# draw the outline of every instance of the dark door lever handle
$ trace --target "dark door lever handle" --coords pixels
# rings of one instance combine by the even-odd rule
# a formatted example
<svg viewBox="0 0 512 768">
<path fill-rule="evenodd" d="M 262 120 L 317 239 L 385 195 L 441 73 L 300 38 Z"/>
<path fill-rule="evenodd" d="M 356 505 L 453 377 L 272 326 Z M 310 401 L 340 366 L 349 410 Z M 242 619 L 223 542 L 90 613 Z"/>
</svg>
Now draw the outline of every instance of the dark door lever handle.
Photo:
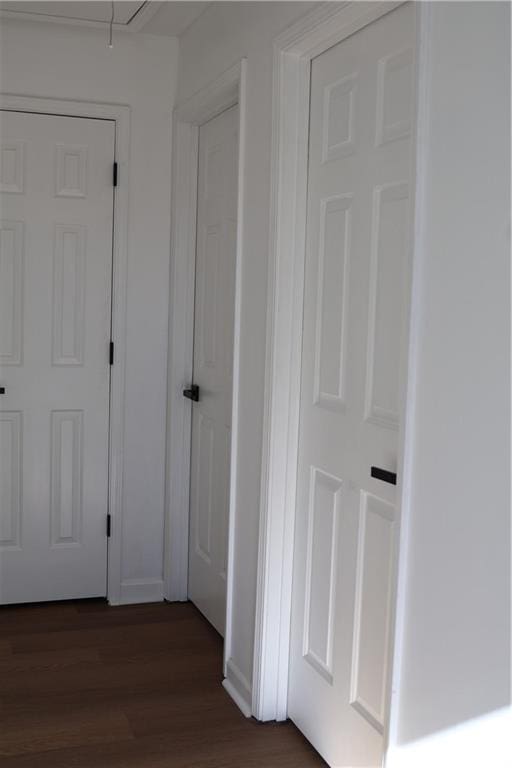
<svg viewBox="0 0 512 768">
<path fill-rule="evenodd" d="M 193 384 L 187 389 L 183 390 L 183 396 L 193 401 L 198 402 L 199 400 L 199 386 Z"/>
<path fill-rule="evenodd" d="M 6 391 L 4 386 L 0 386 L 0 395 L 6 394 L 5 393 Z"/>
<path fill-rule="evenodd" d="M 377 467 L 371 466 L 371 477 L 393 485 L 397 485 L 397 474 Z"/>
</svg>

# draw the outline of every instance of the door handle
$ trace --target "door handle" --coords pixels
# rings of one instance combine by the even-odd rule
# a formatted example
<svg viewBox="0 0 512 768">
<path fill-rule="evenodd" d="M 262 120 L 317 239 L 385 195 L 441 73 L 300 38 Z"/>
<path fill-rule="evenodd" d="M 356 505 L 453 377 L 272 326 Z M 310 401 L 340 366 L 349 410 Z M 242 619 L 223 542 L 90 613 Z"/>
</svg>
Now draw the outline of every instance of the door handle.
<svg viewBox="0 0 512 768">
<path fill-rule="evenodd" d="M 397 485 L 397 474 L 384 469 L 373 466 L 371 468 L 371 477 L 393 485 Z"/>
<path fill-rule="evenodd" d="M 2 395 L 6 393 L 5 387 L 4 386 L 0 386 L 0 395 Z"/>
<path fill-rule="evenodd" d="M 198 402 L 199 400 L 199 386 L 193 384 L 187 389 L 183 390 L 183 396 L 193 401 Z"/>
</svg>

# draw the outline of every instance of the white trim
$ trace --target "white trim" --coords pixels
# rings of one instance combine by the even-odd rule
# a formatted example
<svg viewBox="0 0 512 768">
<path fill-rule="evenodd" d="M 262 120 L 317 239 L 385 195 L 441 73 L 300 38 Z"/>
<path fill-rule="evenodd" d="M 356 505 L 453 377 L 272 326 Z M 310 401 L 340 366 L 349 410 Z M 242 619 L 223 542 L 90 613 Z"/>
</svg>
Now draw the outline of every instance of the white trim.
<svg viewBox="0 0 512 768">
<path fill-rule="evenodd" d="M 270 253 L 269 266 L 264 431 L 254 666 L 253 671 L 253 714 L 260 720 L 285 719 L 287 715 L 288 679 L 297 457 L 298 447 L 300 372 L 302 336 L 303 278 L 305 239 L 310 67 L 313 58 L 402 4 L 402 2 L 347 2 L 340 6 L 326 2 L 302 18 L 274 41 L 274 83 Z"/>
<path fill-rule="evenodd" d="M 119 166 L 118 181 L 114 196 L 113 271 L 112 294 L 112 338 L 115 342 L 115 363 L 111 370 L 110 401 L 109 507 L 112 520 L 111 536 L 108 540 L 108 573 L 107 598 L 112 605 L 121 601 L 122 517 L 123 503 L 124 394 L 126 349 L 126 300 L 128 233 L 128 197 L 129 181 L 128 176 L 130 113 L 129 107 L 119 105 L 2 94 L 0 94 L 1 106 L 3 110 L 110 120 L 115 121 L 115 158 Z"/>
<path fill-rule="evenodd" d="M 246 59 L 241 59 L 238 63 L 223 73 L 213 82 L 194 94 L 185 102 L 176 106 L 174 113 L 175 121 L 179 124 L 188 124 L 197 127 L 239 102 L 239 93 L 246 69 Z"/>
<path fill-rule="evenodd" d="M 128 31 L 137 32 L 142 32 L 144 27 L 157 12 L 165 4 L 164 0 L 147 0 L 144 4 L 129 21 L 128 24 L 122 25 L 120 23 L 119 27 L 125 27 Z"/>
<path fill-rule="evenodd" d="M 247 719 L 252 716 L 251 700 L 252 696 L 251 687 L 249 683 L 232 659 L 229 659 L 226 664 L 225 673 L 225 678 L 223 681 L 223 686 L 240 709 Z"/>
<path fill-rule="evenodd" d="M 192 379 L 193 366 L 194 284 L 195 260 L 198 145 L 198 128 L 190 124 L 182 122 L 175 118 L 173 129 L 172 228 L 169 322 L 169 354 L 167 420 L 167 456 L 164 547 L 164 568 L 165 598 L 170 601 L 186 601 L 188 596 L 188 526 L 191 429 L 191 414 L 183 400 L 182 391 Z"/>
<path fill-rule="evenodd" d="M 247 59 L 241 59 L 238 77 L 239 136 L 238 159 L 236 268 L 235 283 L 233 363 L 232 421 L 228 532 L 226 622 L 224 649 L 224 674 L 228 678 L 228 661 L 231 655 L 233 628 L 233 618 L 234 560 L 236 515 L 238 507 L 238 449 L 240 385 L 240 346 L 242 302 L 243 245 L 245 157 L 246 153 L 246 126 L 247 92 L 246 85 Z"/>
<path fill-rule="evenodd" d="M 226 676 L 222 682 L 223 686 L 229 694 L 237 706 L 245 717 L 251 717 L 252 713 L 251 706 L 251 688 L 236 665 L 229 661 L 226 670 Z"/>
<path fill-rule="evenodd" d="M 28 21 L 40 23 L 45 23 L 58 24 L 62 26 L 73 26 L 86 27 L 96 29 L 108 30 L 109 22 L 105 21 L 92 20 L 47 14 L 43 13 L 29 12 L 0 9 L 0 19 L 9 19 L 23 22 Z M 113 22 L 113 30 L 117 32 L 121 31 L 140 32 L 143 28 L 156 13 L 164 3 L 163 1 L 151 0 L 146 0 L 127 23 Z"/>
<path fill-rule="evenodd" d="M 387 765 L 388 747 L 397 743 L 401 673 L 401 663 L 403 654 L 406 607 L 407 559 L 412 501 L 412 481 L 414 458 L 414 430 L 416 402 L 420 320 L 420 288 L 422 280 L 422 266 L 425 260 L 424 245 L 424 220 L 426 189 L 428 175 L 429 113 L 431 78 L 431 8 L 429 3 L 420 3 L 417 7 L 416 40 L 416 105 L 413 129 L 414 143 L 414 162 L 413 217 L 410 250 L 410 288 L 409 327 L 405 402 L 401 424 L 400 446 L 401 450 L 400 463 L 402 468 L 401 499 L 401 512 L 395 598 L 395 609 L 393 633 L 394 642 L 392 662 L 390 666 L 390 691 L 389 716 L 384 735 L 384 766 Z"/>
<path fill-rule="evenodd" d="M 237 232 L 234 333 L 232 419 L 226 622 L 224 651 L 226 676 L 230 657 L 232 629 L 233 555 L 237 502 L 237 470 L 240 372 L 241 285 L 243 265 L 243 214 L 246 100 L 246 60 L 243 59 L 213 83 L 176 108 L 174 114 L 172 234 L 169 334 L 170 344 L 168 378 L 166 517 L 164 567 L 165 597 L 171 601 L 187 600 L 191 414 L 190 404 L 182 397 L 182 390 L 191 380 L 193 368 L 193 352 L 196 228 L 198 149 L 198 126 L 237 103 L 239 107 L 238 215 Z"/>
<path fill-rule="evenodd" d="M 155 602 L 162 602 L 164 598 L 164 587 L 162 579 L 125 579 L 121 584 L 119 604 L 135 604 Z"/>
</svg>

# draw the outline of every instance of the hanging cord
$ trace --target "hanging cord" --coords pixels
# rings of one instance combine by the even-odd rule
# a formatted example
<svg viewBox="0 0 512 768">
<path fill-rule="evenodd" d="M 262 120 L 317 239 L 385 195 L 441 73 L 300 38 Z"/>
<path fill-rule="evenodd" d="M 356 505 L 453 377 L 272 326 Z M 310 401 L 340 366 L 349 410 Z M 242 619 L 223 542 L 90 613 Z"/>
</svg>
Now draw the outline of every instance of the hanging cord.
<svg viewBox="0 0 512 768">
<path fill-rule="evenodd" d="M 114 0 L 111 0 L 111 17 L 109 27 L 109 41 L 108 46 L 111 50 L 113 47 L 113 27 L 115 10 L 114 9 Z"/>
</svg>

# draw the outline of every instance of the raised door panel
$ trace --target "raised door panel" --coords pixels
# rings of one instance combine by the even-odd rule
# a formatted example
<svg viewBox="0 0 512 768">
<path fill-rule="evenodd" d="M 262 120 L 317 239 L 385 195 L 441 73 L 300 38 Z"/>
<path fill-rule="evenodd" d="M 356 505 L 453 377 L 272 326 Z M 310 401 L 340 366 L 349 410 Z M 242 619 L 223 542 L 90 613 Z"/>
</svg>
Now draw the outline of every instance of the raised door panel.
<svg viewBox="0 0 512 768">
<path fill-rule="evenodd" d="M 0 549 L 21 547 L 22 497 L 22 472 L 23 468 L 22 455 L 22 412 L 1 412 L 0 417 Z"/>
<path fill-rule="evenodd" d="M 399 416 L 399 383 L 401 356 L 404 340 L 405 318 L 406 251 L 408 219 L 408 186 L 404 181 L 375 188 L 373 198 L 372 239 L 372 252 L 370 276 L 366 397 L 366 418 L 380 425 L 397 429 Z"/>
<path fill-rule="evenodd" d="M 395 509 L 390 503 L 362 491 L 360 506 L 353 646 L 350 700 L 353 707 L 380 733 L 384 731 L 385 717 L 386 691 L 388 669 L 392 584 L 395 530 Z"/>
<path fill-rule="evenodd" d="M 24 261 L 23 255 L 24 247 L 24 227 L 22 222 L 2 220 L 0 224 L 0 365 L 20 365 L 22 361 L 23 323 L 23 295 Z"/>
<path fill-rule="evenodd" d="M 411 131 L 413 82 L 413 50 L 408 48 L 383 57 L 378 63 L 376 141 L 377 146 L 408 136 Z"/>
<path fill-rule="evenodd" d="M 205 155 L 204 188 L 204 201 L 210 203 L 216 199 L 222 198 L 224 194 L 224 185 L 223 181 L 224 171 L 224 155 L 222 142 L 210 145 L 207 149 Z M 214 212 L 218 213 L 217 208 Z"/>
<path fill-rule="evenodd" d="M 356 131 L 355 118 L 355 99 L 357 84 L 357 73 L 353 73 L 324 87 L 323 104 L 323 128 L 322 159 L 323 163 L 352 154 L 355 150 Z"/>
<path fill-rule="evenodd" d="M 87 198 L 87 170 L 88 146 L 74 145 L 58 144 L 55 148 L 55 197 Z"/>
<path fill-rule="evenodd" d="M 2 141 L 0 144 L 0 193 L 23 194 L 25 185 L 25 143 L 21 141 Z"/>
<path fill-rule="evenodd" d="M 203 258 L 201 264 L 203 272 L 201 277 L 200 300 L 200 321 L 201 325 L 199 366 L 213 368 L 217 361 L 217 349 L 218 343 L 217 339 L 218 291 L 219 270 L 221 239 L 221 235 L 217 226 L 207 226 L 204 232 Z"/>
<path fill-rule="evenodd" d="M 54 240 L 55 246 L 53 264 L 53 315 L 52 338 L 52 365 L 82 365 L 84 361 L 85 327 L 85 300 L 86 282 L 85 278 L 86 256 L 86 228 L 82 225 L 72 225 L 56 224 Z"/>
<path fill-rule="evenodd" d="M 197 434 L 198 454 L 196 474 L 196 488 L 197 510 L 195 532 L 195 545 L 196 553 L 209 564 L 211 563 L 211 543 L 213 507 L 214 503 L 214 478 L 215 425 L 212 419 L 199 413 Z"/>
<path fill-rule="evenodd" d="M 319 405 L 328 408 L 343 409 L 345 401 L 347 312 L 349 269 L 352 195 L 342 195 L 321 200 L 319 257 L 318 264 L 318 286 L 316 302 L 316 322 L 314 400 Z"/>
<path fill-rule="evenodd" d="M 304 615 L 303 656 L 328 682 L 332 684 L 333 666 L 333 635 L 335 623 L 336 595 L 336 580 L 338 565 L 337 549 L 339 521 L 341 510 L 342 481 L 313 466 L 310 471 L 310 481 L 307 536 L 306 584 Z"/>
<path fill-rule="evenodd" d="M 83 413 L 79 411 L 54 411 L 51 415 L 51 539 L 53 546 L 80 546 L 82 533 L 83 497 Z"/>
<path fill-rule="evenodd" d="M 218 519 L 216 533 L 218 541 L 217 547 L 218 557 L 218 567 L 221 578 L 226 582 L 227 574 L 228 540 L 227 536 L 229 519 L 230 484 L 231 437 L 231 428 L 227 425 L 223 430 L 221 426 L 222 445 L 219 450 L 218 487 Z"/>
</svg>

